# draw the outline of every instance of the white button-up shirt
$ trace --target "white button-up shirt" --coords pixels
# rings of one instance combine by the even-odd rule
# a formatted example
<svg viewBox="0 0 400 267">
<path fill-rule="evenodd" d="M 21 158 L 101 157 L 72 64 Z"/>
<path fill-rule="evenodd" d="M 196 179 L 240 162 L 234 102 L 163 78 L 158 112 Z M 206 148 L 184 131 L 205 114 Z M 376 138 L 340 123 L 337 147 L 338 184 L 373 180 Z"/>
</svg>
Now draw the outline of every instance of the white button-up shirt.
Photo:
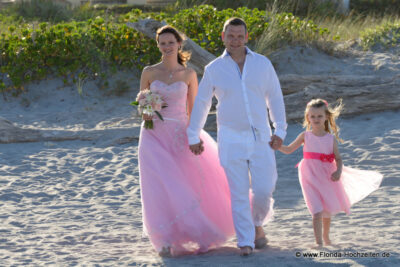
<svg viewBox="0 0 400 267">
<path fill-rule="evenodd" d="M 187 130 L 189 144 L 196 144 L 200 142 L 199 136 L 201 130 L 204 126 L 212 103 L 212 98 L 214 94 L 218 100 L 217 111 L 218 139 L 223 138 L 230 138 L 231 136 L 244 131 L 252 131 L 255 139 L 260 138 L 265 141 L 269 141 L 271 133 L 267 109 L 269 110 L 269 115 L 275 129 L 275 134 L 283 139 L 285 138 L 287 125 L 286 121 L 285 110 L 282 93 L 279 81 L 275 71 L 270 61 L 264 56 L 254 52 L 246 47 L 246 57 L 242 73 L 237 63 L 234 61 L 226 50 L 222 55 L 207 65 L 200 83 L 198 92 L 192 112 L 189 126 Z"/>
</svg>

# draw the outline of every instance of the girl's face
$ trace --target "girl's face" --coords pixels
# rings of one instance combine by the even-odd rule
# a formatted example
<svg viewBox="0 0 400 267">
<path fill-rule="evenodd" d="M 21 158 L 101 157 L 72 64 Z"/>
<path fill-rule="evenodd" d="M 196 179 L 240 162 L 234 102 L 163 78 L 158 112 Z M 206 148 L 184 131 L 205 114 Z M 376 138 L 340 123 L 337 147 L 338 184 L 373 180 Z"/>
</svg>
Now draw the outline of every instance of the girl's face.
<svg viewBox="0 0 400 267">
<path fill-rule="evenodd" d="M 181 43 L 177 41 L 176 37 L 171 33 L 164 33 L 158 36 L 158 47 L 163 57 L 175 56 L 176 58 L 178 51 L 179 47 Z"/>
<path fill-rule="evenodd" d="M 311 107 L 308 112 L 307 115 L 308 122 L 311 124 L 312 129 L 324 129 L 325 125 L 325 122 L 327 119 L 325 111 L 326 110 L 322 107 L 319 108 Z"/>
</svg>

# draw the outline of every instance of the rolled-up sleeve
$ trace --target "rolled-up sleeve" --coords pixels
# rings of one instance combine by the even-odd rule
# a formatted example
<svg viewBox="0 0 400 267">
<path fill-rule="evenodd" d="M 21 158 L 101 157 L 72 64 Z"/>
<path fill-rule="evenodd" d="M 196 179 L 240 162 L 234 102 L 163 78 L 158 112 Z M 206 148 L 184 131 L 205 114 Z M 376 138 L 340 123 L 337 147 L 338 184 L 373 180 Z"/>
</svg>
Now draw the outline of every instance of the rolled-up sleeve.
<svg viewBox="0 0 400 267">
<path fill-rule="evenodd" d="M 189 125 L 187 129 L 188 141 L 190 145 L 196 144 L 200 142 L 200 137 L 199 139 L 201 129 L 204 127 L 207 117 L 209 111 L 211 107 L 213 94 L 213 86 L 212 82 L 211 73 L 206 66 L 203 76 L 199 85 L 198 93 L 195 99 L 195 102 L 192 111 Z"/>
<path fill-rule="evenodd" d="M 285 108 L 282 91 L 279 80 L 273 66 L 269 60 L 268 62 L 267 69 L 267 73 L 266 77 L 267 79 L 265 83 L 267 85 L 266 92 L 266 100 L 269 111 L 269 115 L 274 127 L 274 134 L 278 136 L 283 140 L 286 136 L 286 132 L 287 126 Z"/>
</svg>

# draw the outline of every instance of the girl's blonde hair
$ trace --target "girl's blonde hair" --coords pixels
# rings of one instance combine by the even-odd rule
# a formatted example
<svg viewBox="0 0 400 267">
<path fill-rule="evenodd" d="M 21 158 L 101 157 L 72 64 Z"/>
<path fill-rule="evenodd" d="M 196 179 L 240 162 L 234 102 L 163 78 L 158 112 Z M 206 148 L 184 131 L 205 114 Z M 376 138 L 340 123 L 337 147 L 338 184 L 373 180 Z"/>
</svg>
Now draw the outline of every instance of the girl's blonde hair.
<svg viewBox="0 0 400 267">
<path fill-rule="evenodd" d="M 157 44 L 159 40 L 159 36 L 165 33 L 169 33 L 173 34 L 177 41 L 178 42 L 182 44 L 184 40 L 183 36 L 177 29 L 170 25 L 165 25 L 157 30 L 156 34 L 156 38 Z M 185 67 L 186 67 L 187 62 L 190 60 L 191 54 L 189 51 L 183 51 L 181 47 L 179 47 L 177 60 L 179 64 Z"/>
<path fill-rule="evenodd" d="M 334 134 L 338 141 L 342 143 L 343 143 L 343 141 L 339 136 L 340 127 L 336 124 L 336 120 L 343 108 L 342 98 L 337 101 L 338 104 L 334 107 L 330 107 L 330 106 L 326 100 L 322 99 L 312 99 L 312 100 L 308 102 L 304 113 L 304 118 L 303 127 L 309 130 L 311 129 L 311 125 L 309 121 L 307 116 L 310 109 L 311 108 L 324 108 L 327 119 L 325 122 L 325 131 L 329 133 Z"/>
</svg>

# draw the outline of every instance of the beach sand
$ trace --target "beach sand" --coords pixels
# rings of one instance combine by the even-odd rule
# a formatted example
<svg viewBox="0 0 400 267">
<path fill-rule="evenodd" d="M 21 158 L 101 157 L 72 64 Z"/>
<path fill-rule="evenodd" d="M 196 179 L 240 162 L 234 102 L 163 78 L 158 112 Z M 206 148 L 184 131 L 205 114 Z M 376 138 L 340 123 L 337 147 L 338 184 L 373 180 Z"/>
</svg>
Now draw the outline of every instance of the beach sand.
<svg viewBox="0 0 400 267">
<path fill-rule="evenodd" d="M 340 145 L 340 150 L 346 166 L 380 171 L 384 176 L 381 188 L 354 206 L 350 216 L 340 214 L 332 219 L 331 238 L 335 245 L 321 250 L 310 249 L 314 242 L 311 217 L 305 205 L 298 180 L 295 165 L 301 158 L 301 148 L 290 156 L 277 152 L 278 178 L 275 194 L 275 219 L 264 227 L 269 241 L 269 246 L 245 258 L 239 256 L 233 239 L 223 247 L 204 254 L 168 259 L 158 257 L 147 238 L 142 236 L 141 210 L 137 150 L 140 119 L 134 116 L 133 108 L 127 104 L 135 97 L 133 92 L 121 97 L 107 96 L 87 87 L 82 98 L 73 86 L 64 88 L 59 80 L 47 80 L 36 85 L 18 98 L 0 99 L 0 115 L 24 129 L 37 129 L 49 135 L 67 136 L 71 134 L 86 137 L 74 140 L 0 144 L 0 266 L 182 266 L 313 266 L 329 264 L 341 266 L 400 266 L 400 223 L 400 111 L 389 111 L 339 119 L 342 137 L 346 142 Z M 290 124 L 285 144 L 290 143 L 302 129 L 299 124 Z"/>
</svg>

